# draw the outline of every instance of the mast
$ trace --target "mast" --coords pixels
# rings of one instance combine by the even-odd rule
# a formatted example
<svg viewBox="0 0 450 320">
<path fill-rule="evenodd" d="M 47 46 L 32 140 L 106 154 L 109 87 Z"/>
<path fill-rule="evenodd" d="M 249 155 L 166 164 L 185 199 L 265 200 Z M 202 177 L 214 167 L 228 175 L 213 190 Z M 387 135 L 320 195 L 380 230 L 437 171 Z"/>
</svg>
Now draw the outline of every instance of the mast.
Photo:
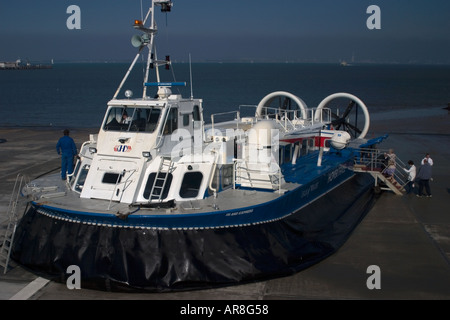
<svg viewBox="0 0 450 320">
<path fill-rule="evenodd" d="M 162 60 L 164 61 L 157 60 L 156 49 L 154 39 L 157 32 L 157 27 L 155 19 L 155 6 L 161 6 L 161 12 L 170 12 L 173 5 L 172 0 L 152 0 L 152 4 L 144 20 L 135 20 L 133 27 L 144 33 L 141 35 L 134 35 L 131 40 L 132 45 L 138 49 L 138 52 L 115 93 L 113 99 L 116 99 L 128 77 L 135 65 L 144 48 L 148 47 L 148 54 L 145 75 L 143 81 L 143 93 L 142 98 L 147 99 L 147 84 L 149 79 L 150 69 L 155 68 L 156 80 L 159 84 L 160 80 L 158 67 L 161 65 L 165 65 L 168 67 L 170 64 L 170 59 Z M 149 17 L 150 17 L 149 27 L 145 27 L 145 25 Z"/>
<path fill-rule="evenodd" d="M 150 66 L 151 66 L 153 62 L 153 58 L 155 54 L 154 37 L 157 31 L 157 28 L 154 16 L 155 1 L 152 1 L 152 6 L 150 9 L 149 13 L 151 13 L 151 26 L 150 30 L 153 30 L 150 34 L 150 43 L 146 46 L 148 46 L 149 52 L 147 60 L 146 71 L 144 79 L 143 94 L 142 98 L 145 99 L 146 95 L 147 88 L 145 85 L 146 82 L 148 82 L 149 72 Z M 159 81 L 159 72 L 157 67 L 156 69 L 157 81 Z M 135 24 L 135 28 L 139 30 L 144 31 L 148 36 L 148 32 L 139 28 Z M 148 13 L 147 16 L 148 18 Z M 145 25 L 145 20 L 144 23 Z"/>
</svg>

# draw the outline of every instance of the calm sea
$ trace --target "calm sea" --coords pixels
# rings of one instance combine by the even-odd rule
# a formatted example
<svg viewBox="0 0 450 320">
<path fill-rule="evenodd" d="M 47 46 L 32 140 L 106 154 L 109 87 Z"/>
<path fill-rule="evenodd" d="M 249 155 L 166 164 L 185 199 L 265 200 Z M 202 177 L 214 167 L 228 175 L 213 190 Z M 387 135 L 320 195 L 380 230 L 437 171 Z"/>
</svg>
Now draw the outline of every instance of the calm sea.
<svg viewBox="0 0 450 320">
<path fill-rule="evenodd" d="M 349 92 L 363 100 L 374 117 L 379 119 L 400 112 L 420 115 L 446 107 L 450 100 L 450 66 L 357 65 L 344 67 L 337 65 L 299 64 L 261 64 L 205 63 L 192 65 L 193 89 L 194 97 L 204 99 L 205 119 L 212 113 L 235 110 L 239 105 L 256 105 L 266 94 L 279 90 L 291 92 L 301 98 L 311 108 L 317 106 L 324 97 L 336 92 Z M 0 126 L 5 127 L 21 126 L 66 127 L 70 128 L 83 127 L 99 127 L 104 115 L 107 103 L 113 96 L 130 64 L 104 63 L 102 64 L 55 64 L 52 70 L 0 70 L 0 107 L 2 111 Z M 174 64 L 171 71 L 161 70 L 162 81 L 173 81 L 172 72 L 176 77 L 176 81 L 187 81 L 187 87 L 179 89 L 184 97 L 190 97 L 189 64 Z M 120 94 L 121 99 L 125 89 L 132 89 L 136 98 L 142 94 L 143 67 L 138 66 Z"/>
</svg>

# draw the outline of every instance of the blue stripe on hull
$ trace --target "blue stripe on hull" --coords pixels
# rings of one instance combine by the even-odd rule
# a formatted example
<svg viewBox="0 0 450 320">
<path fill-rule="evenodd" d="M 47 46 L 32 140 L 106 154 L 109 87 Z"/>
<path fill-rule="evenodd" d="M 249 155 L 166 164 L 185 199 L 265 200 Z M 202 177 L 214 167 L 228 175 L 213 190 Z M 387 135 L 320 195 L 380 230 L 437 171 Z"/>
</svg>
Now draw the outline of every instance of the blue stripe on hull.
<svg viewBox="0 0 450 320">
<path fill-rule="evenodd" d="M 38 209 L 39 213 L 55 218 L 72 222 L 115 227 L 147 228 L 166 229 L 219 228 L 258 224 L 269 222 L 281 219 L 299 210 L 322 196 L 352 177 L 354 174 L 352 170 L 343 166 L 338 166 L 319 177 L 293 190 L 289 191 L 277 198 L 259 205 L 224 211 L 215 211 L 204 213 L 176 214 L 158 215 L 143 215 L 135 214 L 129 215 L 124 221 L 113 214 L 108 214 L 92 213 L 68 210 L 50 206 L 34 204 Z"/>
</svg>

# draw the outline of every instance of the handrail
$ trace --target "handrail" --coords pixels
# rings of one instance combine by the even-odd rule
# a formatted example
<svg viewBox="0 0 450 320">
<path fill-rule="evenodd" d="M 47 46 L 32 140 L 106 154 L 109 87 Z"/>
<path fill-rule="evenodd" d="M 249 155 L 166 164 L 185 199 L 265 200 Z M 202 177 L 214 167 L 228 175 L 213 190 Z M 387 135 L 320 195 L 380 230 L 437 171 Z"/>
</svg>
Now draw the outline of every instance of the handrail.
<svg viewBox="0 0 450 320">
<path fill-rule="evenodd" d="M 219 209 L 216 202 L 217 196 L 217 184 L 215 189 L 214 187 L 213 189 L 212 184 L 216 171 L 218 158 L 219 156 L 219 152 L 214 149 L 212 149 L 211 152 L 215 154 L 213 166 L 213 170 L 212 170 L 210 179 L 208 187 L 213 191 L 214 199 L 213 208 L 217 210 Z"/>
<path fill-rule="evenodd" d="M 21 173 L 19 173 L 16 178 L 16 179 L 7 211 L 8 220 L 9 220 L 5 231 L 2 245 L 0 248 L 0 265 L 4 267 L 4 274 L 7 273 L 11 252 L 13 246 L 15 234 L 17 226 L 19 219 L 19 215 L 17 211 L 19 203 L 19 198 L 21 194 L 22 188 L 24 184 L 27 185 L 27 177 Z"/>
<path fill-rule="evenodd" d="M 17 174 L 16 179 L 11 196 L 7 211 L 7 215 L 11 221 L 17 222 L 18 218 L 18 215 L 16 210 L 20 195 L 21 195 L 22 187 L 24 185 L 28 185 L 27 181 L 29 181 L 28 177 L 27 177 L 21 173 Z"/>
<path fill-rule="evenodd" d="M 155 146 L 154 145 L 153 149 L 158 149 L 161 145 L 162 139 L 164 135 L 164 131 L 169 117 L 172 106 L 173 105 L 168 105 L 170 106 L 166 110 L 165 105 L 161 108 L 166 111 L 165 115 L 164 119 L 164 123 L 163 124 L 158 131 Z"/>
<path fill-rule="evenodd" d="M 354 164 L 359 165 L 365 166 L 368 171 L 379 171 L 384 174 L 387 168 L 386 160 L 384 155 L 389 150 L 366 148 L 360 148 L 355 150 L 356 153 L 359 153 L 359 156 L 356 156 L 354 160 Z M 396 155 L 395 161 L 396 169 L 394 172 L 394 179 L 403 187 L 407 184 L 408 180 L 408 175 L 405 170 L 406 166 L 404 162 Z"/>
<path fill-rule="evenodd" d="M 240 119 L 240 111 L 228 111 L 230 112 L 226 112 L 211 114 L 211 127 L 213 135 L 214 133 L 214 117 L 217 116 L 221 115 L 230 114 L 236 113 L 236 116 L 235 121 L 236 119 L 238 123 Z"/>
<path fill-rule="evenodd" d="M 247 167 L 248 161 L 241 159 L 233 159 L 235 164 L 233 169 L 234 181 L 234 190 L 236 183 L 238 177 L 242 182 L 242 179 L 247 179 L 253 189 L 254 182 L 267 182 L 267 179 L 259 179 L 254 177 L 252 178 L 250 173 L 255 173 L 268 174 L 271 184 L 277 188 L 273 190 L 278 190 L 278 192 L 281 192 L 282 178 L 282 172 L 280 166 L 275 172 L 268 170 L 255 169 L 251 169 Z M 241 174 L 237 174 L 238 169 L 237 164 L 239 163 L 245 163 L 245 166 L 240 165 L 238 170 L 246 171 L 248 178 Z M 278 183 L 274 183 L 271 178 L 271 176 L 278 178 Z"/>
<path fill-rule="evenodd" d="M 134 172 L 135 172 L 138 170 L 134 169 L 126 170 L 124 169 L 118 176 L 116 180 L 116 183 L 112 192 L 111 196 L 107 210 L 110 210 L 110 205 L 111 207 L 112 200 L 116 191 L 117 186 L 120 184 L 126 184 Z M 124 175 L 128 172 L 133 172 L 132 174 L 130 174 L 128 178 L 124 181 L 119 182 L 120 178 L 126 176 Z M 123 188 L 122 190 L 122 196 L 123 194 Z"/>
<path fill-rule="evenodd" d="M 213 169 L 212 170 L 210 179 L 209 183 L 209 187 L 214 193 L 214 197 L 216 197 L 217 191 L 217 189 L 212 187 L 212 182 L 214 178 L 216 170 L 217 162 L 219 154 L 215 149 L 212 149 L 211 152 L 215 154 L 213 165 Z"/>
<path fill-rule="evenodd" d="M 305 118 L 297 116 L 297 113 L 301 110 L 284 110 L 277 108 L 268 106 L 262 108 L 261 116 L 267 119 L 270 115 L 274 116 L 277 121 L 282 125 L 286 131 L 289 123 L 294 130 L 296 129 L 296 124 L 293 123 L 293 121 L 301 120 L 301 123 L 309 125 L 312 125 L 316 123 L 331 123 L 331 109 L 327 108 L 322 108 L 320 115 L 320 119 L 316 120 L 315 115 L 317 108 L 306 108 L 305 113 L 306 117 Z M 252 108 L 256 109 L 258 106 L 250 105 L 242 105 L 238 107 L 240 111 L 242 107 L 243 108 Z M 286 123 L 283 125 L 282 120 Z M 267 112 L 271 111 L 272 113 Z"/>
<path fill-rule="evenodd" d="M 240 163 L 245 163 L 246 167 L 239 166 L 239 170 L 245 170 L 247 173 L 248 179 L 251 186 L 252 187 L 253 187 L 253 183 L 249 172 L 250 170 L 247 165 L 247 161 L 246 161 L 242 159 L 234 159 L 235 166 L 234 164 L 234 172 L 235 170 L 234 174 L 235 178 L 234 183 L 234 187 L 235 189 L 236 179 L 238 176 L 240 180 L 242 180 L 243 176 L 239 174 L 239 177 L 237 174 L 237 168 L 238 170 L 237 164 Z"/>
</svg>

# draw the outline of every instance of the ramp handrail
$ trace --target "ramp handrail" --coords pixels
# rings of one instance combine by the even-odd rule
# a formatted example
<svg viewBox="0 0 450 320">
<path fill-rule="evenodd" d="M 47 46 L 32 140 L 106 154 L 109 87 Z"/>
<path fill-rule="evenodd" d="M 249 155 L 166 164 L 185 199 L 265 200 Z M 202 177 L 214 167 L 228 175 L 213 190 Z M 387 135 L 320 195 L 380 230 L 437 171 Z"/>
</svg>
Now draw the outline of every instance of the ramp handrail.
<svg viewBox="0 0 450 320">
<path fill-rule="evenodd" d="M 360 167 L 363 167 L 365 171 L 376 171 L 380 172 L 384 174 L 388 167 L 386 155 L 388 150 L 368 148 L 355 149 L 356 155 L 354 160 L 354 164 Z M 407 167 L 405 163 L 396 155 L 395 159 L 395 163 L 396 169 L 394 172 L 394 179 L 403 187 L 407 184 L 408 180 L 408 174 L 405 170 Z"/>
<path fill-rule="evenodd" d="M 19 214 L 17 211 L 22 189 L 28 181 L 27 177 L 21 173 L 19 173 L 16 178 L 14 186 L 9 204 L 7 211 L 8 220 L 8 224 L 5 232 L 2 245 L 0 249 L 0 266 L 4 267 L 4 275 L 7 272 L 12 248 L 17 225 L 19 220 Z"/>
</svg>

